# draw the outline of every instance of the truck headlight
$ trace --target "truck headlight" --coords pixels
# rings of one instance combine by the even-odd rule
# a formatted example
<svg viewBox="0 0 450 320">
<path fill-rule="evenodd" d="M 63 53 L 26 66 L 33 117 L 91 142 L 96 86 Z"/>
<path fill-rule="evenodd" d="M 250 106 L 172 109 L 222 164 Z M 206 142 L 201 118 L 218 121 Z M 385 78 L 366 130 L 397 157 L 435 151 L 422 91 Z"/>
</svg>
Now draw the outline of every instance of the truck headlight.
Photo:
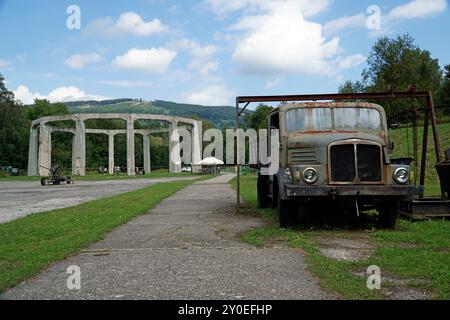
<svg viewBox="0 0 450 320">
<path fill-rule="evenodd" d="M 396 169 L 393 174 L 393 179 L 399 184 L 404 184 L 408 182 L 409 180 L 409 171 L 407 168 L 403 167 L 400 167 Z"/>
<path fill-rule="evenodd" d="M 306 182 L 307 184 L 311 184 L 315 183 L 318 179 L 318 175 L 317 171 L 313 168 L 306 168 L 303 172 L 302 176 L 305 183 Z"/>
</svg>

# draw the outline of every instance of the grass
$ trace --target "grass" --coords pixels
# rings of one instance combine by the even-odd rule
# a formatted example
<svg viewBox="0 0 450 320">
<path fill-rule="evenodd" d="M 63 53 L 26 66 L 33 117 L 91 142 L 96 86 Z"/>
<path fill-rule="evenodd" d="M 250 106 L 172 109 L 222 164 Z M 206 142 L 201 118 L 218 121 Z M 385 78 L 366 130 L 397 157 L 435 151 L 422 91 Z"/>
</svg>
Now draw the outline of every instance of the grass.
<svg viewBox="0 0 450 320">
<path fill-rule="evenodd" d="M 383 273 L 411 280 L 409 286 L 426 290 L 432 293 L 436 299 L 450 299 L 450 221 L 438 221 L 418 222 L 400 221 L 398 230 L 390 231 L 363 230 L 364 233 L 369 235 L 369 241 L 378 247 L 369 259 L 353 262 L 331 259 L 321 254 L 317 241 L 318 237 L 330 236 L 346 238 L 352 234 L 348 231 L 337 230 L 329 231 L 305 231 L 282 229 L 277 226 L 276 218 L 277 214 L 275 209 L 256 209 L 256 177 L 251 175 L 241 177 L 241 194 L 247 205 L 245 209 L 249 213 L 261 215 L 268 223 L 267 227 L 248 231 L 242 235 L 242 240 L 257 246 L 262 246 L 268 240 L 285 240 L 289 247 L 300 248 L 306 253 L 309 270 L 319 278 L 321 286 L 327 291 L 345 299 L 380 299 L 384 298 L 380 291 L 367 289 L 365 279 L 355 275 L 353 271 L 365 271 L 368 265 L 379 265 Z M 236 182 L 234 179 L 231 184 L 235 187 Z"/>
<path fill-rule="evenodd" d="M 394 231 L 377 231 L 372 234 L 371 240 L 379 245 L 379 249 L 375 252 L 374 256 L 369 259 L 368 263 L 378 265 L 396 276 L 413 279 L 411 285 L 430 290 L 435 293 L 437 299 L 450 299 L 450 221 L 434 220 L 435 221 L 419 222 L 401 221 L 398 230 Z"/>
<path fill-rule="evenodd" d="M 31 215 L 0 225 L 0 292 L 5 290 L 36 274 L 53 262 L 64 259 L 78 252 L 89 245 L 102 239 L 106 233 L 139 215 L 146 213 L 163 199 L 199 179 L 189 181 L 181 181 L 156 184 L 145 188 L 130 192 L 81 204 L 77 206 Z"/>
</svg>

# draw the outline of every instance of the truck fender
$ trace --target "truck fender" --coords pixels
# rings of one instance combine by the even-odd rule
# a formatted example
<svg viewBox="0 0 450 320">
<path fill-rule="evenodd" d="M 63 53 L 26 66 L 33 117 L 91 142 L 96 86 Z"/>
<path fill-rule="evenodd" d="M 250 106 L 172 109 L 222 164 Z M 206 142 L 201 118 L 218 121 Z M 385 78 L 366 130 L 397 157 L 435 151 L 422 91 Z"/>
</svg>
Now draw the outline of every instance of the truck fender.
<svg viewBox="0 0 450 320">
<path fill-rule="evenodd" d="M 278 191 L 279 195 L 282 200 L 286 200 L 287 198 L 285 186 L 285 181 L 287 181 L 289 179 L 287 175 L 286 174 L 285 169 L 280 168 L 277 173 L 274 177 L 274 184 L 277 183 Z"/>
</svg>

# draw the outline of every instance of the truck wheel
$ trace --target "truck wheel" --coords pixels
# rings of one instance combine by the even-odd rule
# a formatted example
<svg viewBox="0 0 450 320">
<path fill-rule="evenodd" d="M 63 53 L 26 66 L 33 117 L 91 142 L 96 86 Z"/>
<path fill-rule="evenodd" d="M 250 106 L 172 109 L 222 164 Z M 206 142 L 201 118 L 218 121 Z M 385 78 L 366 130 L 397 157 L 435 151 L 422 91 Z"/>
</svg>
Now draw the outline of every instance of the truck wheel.
<svg viewBox="0 0 450 320">
<path fill-rule="evenodd" d="M 296 202 L 291 200 L 282 200 L 278 194 L 278 200 L 279 222 L 279 226 L 282 228 L 287 228 L 296 226 L 298 223 L 298 207 Z"/>
<path fill-rule="evenodd" d="M 398 201 L 387 201 L 387 202 L 383 204 L 378 208 L 379 218 L 379 224 L 380 228 L 387 229 L 391 229 L 395 228 L 399 215 L 400 210 Z"/>
<path fill-rule="evenodd" d="M 45 178 L 41 178 L 41 180 L 40 181 L 42 186 L 45 186 L 46 184 L 46 179 Z"/>
<path fill-rule="evenodd" d="M 266 208 L 268 207 L 270 203 L 270 199 L 268 195 L 269 191 L 269 181 L 268 177 L 264 176 L 258 175 L 257 186 L 257 207 L 260 208 Z"/>
<path fill-rule="evenodd" d="M 299 219 L 298 217 L 300 227 L 304 228 L 308 228 L 310 226 L 311 222 L 311 211 L 308 207 L 307 205 L 302 203 L 299 207 Z"/>
</svg>

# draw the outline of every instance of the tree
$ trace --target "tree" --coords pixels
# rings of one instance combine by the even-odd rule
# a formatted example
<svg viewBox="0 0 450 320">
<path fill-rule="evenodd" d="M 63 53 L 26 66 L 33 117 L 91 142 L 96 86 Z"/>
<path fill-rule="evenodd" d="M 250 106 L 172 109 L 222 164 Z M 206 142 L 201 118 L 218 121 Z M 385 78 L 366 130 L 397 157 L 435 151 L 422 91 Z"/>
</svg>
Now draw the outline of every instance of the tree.
<svg viewBox="0 0 450 320">
<path fill-rule="evenodd" d="M 28 127 L 29 123 L 26 118 L 23 108 L 14 101 L 14 94 L 6 88 L 3 77 L 0 73 L 0 165 L 11 165 L 15 167 L 22 168 L 26 167 L 28 152 Z"/>
<path fill-rule="evenodd" d="M 356 82 L 350 81 L 346 81 L 344 84 L 339 87 L 339 93 L 362 93 L 366 91 L 366 89 L 364 85 L 361 81 L 354 81 Z"/>
<path fill-rule="evenodd" d="M 9 91 L 6 87 L 4 82 L 5 80 L 2 74 L 0 72 L 0 103 L 4 103 L 13 102 L 14 100 L 14 96 L 13 92 Z"/>
<path fill-rule="evenodd" d="M 426 50 L 422 50 L 414 43 L 414 39 L 408 33 L 395 38 L 382 37 L 373 46 L 367 60 L 367 68 L 362 71 L 362 81 L 344 83 L 340 88 L 340 92 L 358 92 L 361 90 L 368 92 L 384 92 L 394 88 L 399 91 L 404 90 L 408 90 L 413 83 L 418 91 L 430 91 L 434 94 L 435 100 L 439 101 L 439 95 L 442 77 L 442 73 L 437 59 L 432 58 L 430 52 Z M 398 112 L 406 111 L 409 107 L 410 102 L 400 101 L 386 101 L 383 105 L 388 115 L 392 115 Z"/>
<path fill-rule="evenodd" d="M 443 82 L 440 94 L 440 102 L 446 112 L 450 114 L 450 64 L 444 67 L 444 75 Z"/>
<path fill-rule="evenodd" d="M 28 119 L 33 120 L 43 117 L 55 115 L 65 115 L 70 113 L 69 109 L 65 104 L 61 103 L 51 103 L 47 100 L 43 99 L 35 99 L 35 104 L 28 108 Z"/>
<path fill-rule="evenodd" d="M 270 113 L 273 109 L 273 107 L 262 104 L 259 104 L 256 109 L 255 112 L 246 114 L 244 119 L 245 123 L 248 128 L 252 128 L 256 130 L 263 129 L 267 129 L 268 127 L 268 121 Z"/>
<path fill-rule="evenodd" d="M 388 90 L 392 85 L 398 90 L 407 90 L 413 83 L 418 90 L 432 91 L 436 94 L 440 87 L 442 73 L 437 59 L 433 59 L 429 51 L 425 50 L 421 50 L 418 46 L 414 44 L 414 40 L 409 34 L 405 34 L 394 39 L 384 37 L 378 40 L 373 47 L 367 61 L 368 65 L 367 69 L 363 70 L 362 75 L 364 83 L 368 86 L 370 91 L 375 91 Z"/>
</svg>

